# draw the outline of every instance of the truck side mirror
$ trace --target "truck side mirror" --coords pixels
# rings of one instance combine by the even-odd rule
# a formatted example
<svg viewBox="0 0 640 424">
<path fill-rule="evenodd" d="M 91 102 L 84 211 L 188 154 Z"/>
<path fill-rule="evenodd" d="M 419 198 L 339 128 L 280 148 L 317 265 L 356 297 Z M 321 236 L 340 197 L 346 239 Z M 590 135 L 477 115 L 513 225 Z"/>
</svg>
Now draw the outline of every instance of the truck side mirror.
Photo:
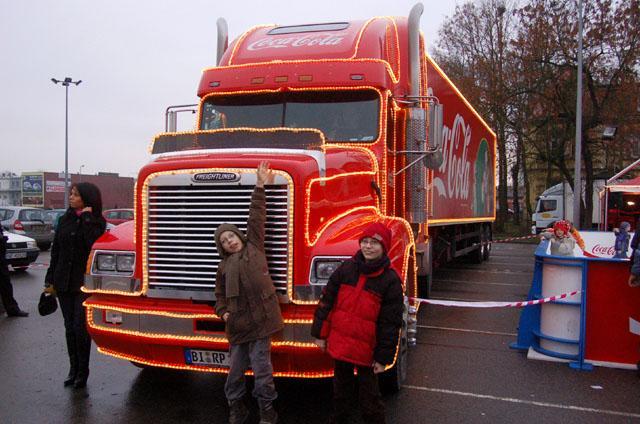
<svg viewBox="0 0 640 424">
<path fill-rule="evenodd" d="M 427 168 L 434 169 L 440 167 L 443 161 L 442 145 L 443 127 L 443 105 L 441 104 L 435 98 L 429 101 L 429 132 L 428 139 L 429 143 L 427 147 L 427 154 L 424 159 L 424 163 Z"/>
</svg>

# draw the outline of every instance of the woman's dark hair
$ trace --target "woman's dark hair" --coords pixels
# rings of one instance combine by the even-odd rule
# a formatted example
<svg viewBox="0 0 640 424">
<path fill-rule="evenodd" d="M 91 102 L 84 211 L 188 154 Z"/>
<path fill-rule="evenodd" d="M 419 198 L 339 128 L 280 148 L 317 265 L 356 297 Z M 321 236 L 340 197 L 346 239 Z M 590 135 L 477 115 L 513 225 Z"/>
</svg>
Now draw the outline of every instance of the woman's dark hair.
<svg viewBox="0 0 640 424">
<path fill-rule="evenodd" d="M 102 204 L 101 193 L 98 187 L 92 183 L 84 182 L 80 182 L 72 185 L 72 190 L 74 186 L 77 190 L 85 205 L 86 206 L 90 206 L 92 209 L 92 214 L 96 217 L 102 217 Z"/>
</svg>

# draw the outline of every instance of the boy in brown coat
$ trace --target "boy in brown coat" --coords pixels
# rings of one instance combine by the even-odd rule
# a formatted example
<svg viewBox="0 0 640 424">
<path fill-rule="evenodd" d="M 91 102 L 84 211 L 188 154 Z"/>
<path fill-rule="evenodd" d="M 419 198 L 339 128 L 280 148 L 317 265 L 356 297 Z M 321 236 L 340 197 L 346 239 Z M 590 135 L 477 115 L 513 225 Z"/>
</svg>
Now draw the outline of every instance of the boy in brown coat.
<svg viewBox="0 0 640 424">
<path fill-rule="evenodd" d="M 225 387 L 225 394 L 230 406 L 230 423 L 244 423 L 250 415 L 242 400 L 246 392 L 244 374 L 250 365 L 256 381 L 252 395 L 257 398 L 260 409 L 260 423 L 276 423 L 277 415 L 272 404 L 277 396 L 273 379 L 273 371 L 270 355 L 271 335 L 283 329 L 283 322 L 274 285 L 269 274 L 264 245 L 266 212 L 264 183 L 269 175 L 269 164 L 262 161 L 257 170 L 257 181 L 252 196 L 246 236 L 234 225 L 225 223 L 220 225 L 215 231 L 215 240 L 217 248 L 222 258 L 216 276 L 216 314 L 226 322 L 225 331 L 230 344 L 230 368 Z"/>
</svg>

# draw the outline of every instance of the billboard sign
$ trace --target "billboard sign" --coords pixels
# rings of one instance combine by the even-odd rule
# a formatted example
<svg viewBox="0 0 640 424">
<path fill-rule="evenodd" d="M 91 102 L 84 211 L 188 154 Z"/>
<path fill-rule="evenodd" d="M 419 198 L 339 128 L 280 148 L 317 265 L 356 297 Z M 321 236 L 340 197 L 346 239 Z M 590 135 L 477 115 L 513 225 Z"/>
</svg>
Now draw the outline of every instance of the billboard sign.
<svg viewBox="0 0 640 424">
<path fill-rule="evenodd" d="M 40 172 L 41 173 L 23 173 L 21 177 L 21 190 L 22 204 L 23 206 L 42 207 L 44 206 L 44 173 Z"/>
</svg>

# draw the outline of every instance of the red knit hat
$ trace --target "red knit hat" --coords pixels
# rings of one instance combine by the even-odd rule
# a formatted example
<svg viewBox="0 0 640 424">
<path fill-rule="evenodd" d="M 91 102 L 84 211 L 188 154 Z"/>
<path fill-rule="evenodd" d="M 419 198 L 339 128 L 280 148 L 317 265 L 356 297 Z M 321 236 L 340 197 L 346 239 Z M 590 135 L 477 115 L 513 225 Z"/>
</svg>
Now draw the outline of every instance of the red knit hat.
<svg viewBox="0 0 640 424">
<path fill-rule="evenodd" d="M 359 243 L 363 239 L 368 237 L 376 240 L 380 242 L 383 247 L 385 252 L 388 252 L 391 244 L 391 231 L 384 225 L 380 223 L 376 222 L 371 224 L 365 228 L 359 240 Z"/>
<path fill-rule="evenodd" d="M 553 229 L 555 233 L 556 230 L 562 230 L 566 236 L 567 235 L 568 235 L 571 227 L 569 222 L 565 220 L 558 220 L 560 221 L 556 221 L 553 225 Z"/>
</svg>

